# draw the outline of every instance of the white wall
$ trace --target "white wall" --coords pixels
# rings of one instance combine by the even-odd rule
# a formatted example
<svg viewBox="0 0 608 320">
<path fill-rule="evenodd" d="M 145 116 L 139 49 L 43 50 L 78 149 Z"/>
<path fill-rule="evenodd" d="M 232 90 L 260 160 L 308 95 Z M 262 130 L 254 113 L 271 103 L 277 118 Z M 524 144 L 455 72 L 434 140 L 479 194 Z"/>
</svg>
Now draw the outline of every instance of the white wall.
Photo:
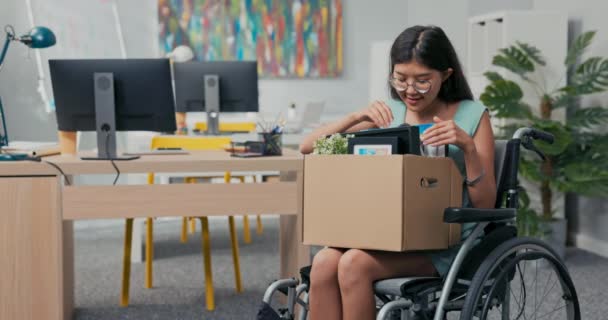
<svg viewBox="0 0 608 320">
<path fill-rule="evenodd" d="M 408 4 L 407 0 L 386 0 L 378 1 L 356 0 L 343 0 L 344 4 L 343 15 L 343 26 L 344 34 L 343 47 L 344 69 L 343 76 L 335 79 L 285 80 L 260 80 L 260 109 L 274 111 L 285 110 L 291 101 L 295 102 L 297 106 L 303 106 L 307 101 L 326 100 L 326 112 L 334 114 L 344 114 L 366 106 L 368 102 L 370 44 L 376 40 L 392 40 L 408 26 L 407 18 Z"/>
</svg>

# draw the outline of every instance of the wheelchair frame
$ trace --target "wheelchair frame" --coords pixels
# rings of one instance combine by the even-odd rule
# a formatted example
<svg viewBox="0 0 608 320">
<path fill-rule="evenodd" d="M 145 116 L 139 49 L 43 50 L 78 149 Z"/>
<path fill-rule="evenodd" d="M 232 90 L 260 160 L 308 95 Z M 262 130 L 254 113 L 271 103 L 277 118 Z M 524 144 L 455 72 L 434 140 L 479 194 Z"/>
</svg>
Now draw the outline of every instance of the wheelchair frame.
<svg viewBox="0 0 608 320">
<path fill-rule="evenodd" d="M 440 296 L 435 308 L 434 320 L 444 320 L 446 315 L 446 306 L 451 295 L 455 283 L 467 256 L 475 246 L 475 242 L 490 223 L 507 223 L 515 220 L 518 203 L 518 183 L 517 179 L 520 150 L 521 146 L 533 151 L 544 159 L 544 155 L 532 144 L 532 140 L 539 139 L 552 143 L 554 136 L 533 128 L 520 128 L 515 133 L 512 139 L 506 141 L 506 150 L 501 160 L 502 164 L 499 168 L 501 172 L 496 172 L 497 186 L 497 193 L 496 208 L 492 209 L 460 208 L 447 208 L 444 213 L 444 223 L 461 223 L 472 222 L 477 223 L 472 232 L 462 244 L 445 278 L 436 278 L 443 281 Z M 308 312 L 308 285 L 304 283 L 300 284 L 299 280 L 295 278 L 274 281 L 264 293 L 263 304 L 270 306 L 275 292 L 279 291 L 287 295 L 287 307 L 279 310 L 278 319 L 294 319 L 296 304 L 301 306 L 299 320 L 306 320 Z M 405 310 L 415 306 L 414 301 L 398 296 L 402 299 L 391 300 L 386 298 L 380 299 L 385 302 L 377 313 L 377 320 L 387 319 L 395 310 L 402 310 L 401 319 L 404 319 Z M 505 208 L 499 208 L 505 196 Z M 375 292 L 377 298 L 379 293 Z M 507 302 L 509 297 L 505 297 Z"/>
</svg>

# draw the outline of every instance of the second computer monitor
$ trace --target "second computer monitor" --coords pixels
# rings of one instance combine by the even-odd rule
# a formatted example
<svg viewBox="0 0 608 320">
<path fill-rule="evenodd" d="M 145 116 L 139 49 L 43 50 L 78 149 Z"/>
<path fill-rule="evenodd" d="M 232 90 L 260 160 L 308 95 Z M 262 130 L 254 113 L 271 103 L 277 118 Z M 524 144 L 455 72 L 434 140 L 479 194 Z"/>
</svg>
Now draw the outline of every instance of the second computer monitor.
<svg viewBox="0 0 608 320">
<path fill-rule="evenodd" d="M 219 77 L 220 112 L 258 112 L 258 82 L 257 63 L 253 61 L 209 61 L 207 62 L 193 62 L 175 63 L 174 68 L 176 103 L 176 112 L 199 112 L 206 111 L 206 101 L 204 76 L 215 75 Z"/>
<path fill-rule="evenodd" d="M 218 134 L 219 112 L 258 112 L 259 108 L 258 99 L 258 84 L 257 61 L 210 61 L 208 62 L 194 62 L 174 63 L 176 106 L 176 112 L 207 112 L 208 133 Z"/>
</svg>

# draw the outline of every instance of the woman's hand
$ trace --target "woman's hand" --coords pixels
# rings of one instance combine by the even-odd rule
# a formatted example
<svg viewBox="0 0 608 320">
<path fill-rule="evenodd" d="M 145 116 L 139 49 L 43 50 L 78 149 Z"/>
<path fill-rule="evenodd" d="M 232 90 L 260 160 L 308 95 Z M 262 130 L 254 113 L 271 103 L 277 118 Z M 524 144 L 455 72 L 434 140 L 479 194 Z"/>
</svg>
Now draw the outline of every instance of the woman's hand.
<svg viewBox="0 0 608 320">
<path fill-rule="evenodd" d="M 463 130 L 452 120 L 443 120 L 436 116 L 432 120 L 436 123 L 426 131 L 421 137 L 421 142 L 425 145 L 438 146 L 452 144 L 457 146 L 466 153 L 468 153 L 475 150 L 475 145 L 472 137 L 470 136 Z"/>
<path fill-rule="evenodd" d="M 355 113 L 358 122 L 368 121 L 373 122 L 376 126 L 380 128 L 384 128 L 389 127 L 393 120 L 393 115 L 391 110 L 389 106 L 385 103 L 381 101 L 374 101 L 366 108 L 362 110 Z"/>
</svg>

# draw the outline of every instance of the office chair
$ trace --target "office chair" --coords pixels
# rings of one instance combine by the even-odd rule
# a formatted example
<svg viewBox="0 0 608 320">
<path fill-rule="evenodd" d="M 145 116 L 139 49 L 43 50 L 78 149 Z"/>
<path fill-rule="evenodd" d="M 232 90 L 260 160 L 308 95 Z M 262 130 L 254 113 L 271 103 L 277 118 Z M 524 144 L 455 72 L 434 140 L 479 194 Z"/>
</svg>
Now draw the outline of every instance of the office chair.
<svg viewBox="0 0 608 320">
<path fill-rule="evenodd" d="M 181 136 L 155 136 L 152 140 L 151 149 L 166 148 L 181 148 L 185 150 L 220 150 L 231 143 L 231 137 L 203 137 Z M 201 237 L 204 265 L 206 294 L 206 306 L 208 310 L 214 310 L 215 306 L 214 291 L 212 281 L 211 259 L 209 233 L 208 218 L 204 216 L 196 218 L 201 222 L 202 233 Z M 129 303 L 130 271 L 131 260 L 131 246 L 133 222 L 133 217 L 126 219 L 123 265 L 121 298 L 120 305 L 126 307 Z M 153 218 L 146 218 L 146 224 L 147 230 L 146 234 L 145 275 L 145 288 L 152 288 L 153 277 L 152 273 L 153 247 Z M 232 251 L 235 280 L 235 288 L 238 294 L 243 291 L 241 280 L 239 259 L 238 252 L 238 242 L 234 219 L 233 215 L 228 217 L 231 242 L 232 242 Z M 231 176 L 230 172 L 225 172 L 224 179 L 226 183 L 231 183 Z M 148 184 L 154 184 L 154 173 L 148 173 Z M 195 178 L 187 177 L 185 183 L 195 183 Z M 187 218 L 182 218 L 182 236 L 186 220 Z"/>
</svg>

